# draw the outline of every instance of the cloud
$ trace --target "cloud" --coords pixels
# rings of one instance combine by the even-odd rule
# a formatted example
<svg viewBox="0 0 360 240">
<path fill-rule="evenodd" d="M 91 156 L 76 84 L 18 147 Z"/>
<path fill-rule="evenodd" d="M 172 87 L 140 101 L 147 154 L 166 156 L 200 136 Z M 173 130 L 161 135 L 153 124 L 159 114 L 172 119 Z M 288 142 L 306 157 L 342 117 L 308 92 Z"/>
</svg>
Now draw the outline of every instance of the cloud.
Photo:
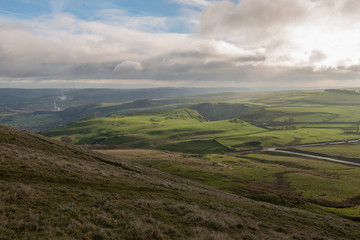
<svg viewBox="0 0 360 240">
<path fill-rule="evenodd" d="M 176 18 L 149 16 L 132 16 L 124 11 L 110 9 L 99 12 L 94 20 L 84 20 L 73 15 L 60 12 L 30 20 L 8 20 L 0 22 L 0 82 L 35 81 L 42 83 L 46 81 L 83 81 L 106 82 L 111 78 L 111 84 L 132 81 L 139 83 L 143 80 L 154 83 L 159 81 L 167 84 L 192 83 L 197 86 L 202 82 L 235 83 L 254 86 L 316 85 L 315 82 L 323 83 L 330 80 L 338 82 L 352 82 L 360 77 L 360 46 L 358 42 L 360 38 L 360 20 L 357 16 L 360 11 L 360 5 L 354 0 L 337 1 L 333 0 L 270 0 L 243 0 L 237 3 L 226 1 L 209 2 L 198 20 L 194 14 L 188 21 L 199 22 L 199 34 L 188 33 L 184 34 L 167 32 L 174 22 L 183 21 Z M 202 0 L 190 3 L 201 5 Z"/>
<path fill-rule="evenodd" d="M 242 35 L 245 35 L 244 41 L 263 40 L 282 31 L 288 26 L 295 25 L 300 22 L 305 18 L 310 6 L 306 2 L 308 0 L 296 0 L 292 1 L 276 0 L 267 1 L 263 0 L 241 0 L 238 4 L 228 1 L 222 1 L 211 4 L 204 12 L 202 18 L 201 32 L 205 34 L 212 34 L 217 33 L 221 34 L 230 32 L 240 39 Z"/>
<path fill-rule="evenodd" d="M 184 5 L 200 7 L 203 7 L 209 5 L 210 2 L 206 0 L 171 0 L 171 1 Z"/>
<path fill-rule="evenodd" d="M 144 68 L 140 62 L 130 61 L 125 61 L 121 63 L 116 65 L 113 71 L 116 72 L 126 71 L 130 70 L 130 71 L 134 70 L 136 71 L 140 71 L 144 70 Z"/>
<path fill-rule="evenodd" d="M 356 39 L 360 39 L 360 21 L 357 16 L 360 12 L 360 4 L 355 0 L 338 1 L 332 0 L 295 0 L 291 1 L 281 0 L 266 1 L 262 0 L 243 0 L 236 4 L 229 1 L 222 1 L 211 4 L 204 12 L 201 19 L 200 30 L 202 35 L 210 38 L 223 39 L 233 42 L 240 46 L 253 49 L 264 48 L 266 52 L 268 64 L 274 66 L 311 66 L 317 69 L 333 68 L 346 61 L 348 65 L 359 65 L 359 57 L 354 53 L 359 52 L 360 47 Z"/>
<path fill-rule="evenodd" d="M 320 51 L 314 50 L 313 50 L 311 54 L 309 59 L 311 63 L 314 63 L 321 62 L 321 61 L 326 59 L 328 57 L 325 54 Z"/>
<path fill-rule="evenodd" d="M 102 19 L 109 24 L 113 24 L 120 25 L 124 27 L 129 29 L 133 29 L 150 32 L 155 31 L 163 31 L 168 30 L 171 26 L 176 20 L 167 17 L 145 16 L 135 16 L 131 15 L 125 11 L 118 9 L 106 9 L 99 11 L 96 15 Z"/>
<path fill-rule="evenodd" d="M 50 9 L 54 12 L 62 12 L 62 11 L 65 7 L 67 3 L 67 0 L 49 0 L 49 5 Z"/>
</svg>

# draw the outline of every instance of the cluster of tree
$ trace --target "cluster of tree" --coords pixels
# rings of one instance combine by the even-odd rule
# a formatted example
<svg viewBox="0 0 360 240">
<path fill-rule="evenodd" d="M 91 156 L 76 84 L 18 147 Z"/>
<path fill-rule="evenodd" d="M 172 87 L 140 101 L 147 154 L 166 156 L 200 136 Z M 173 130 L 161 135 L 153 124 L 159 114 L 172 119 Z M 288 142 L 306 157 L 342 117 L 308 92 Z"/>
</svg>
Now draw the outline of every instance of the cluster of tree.
<svg viewBox="0 0 360 240">
<path fill-rule="evenodd" d="M 286 120 L 284 120 L 284 123 L 294 123 L 294 121 L 295 121 L 293 117 L 290 117 Z"/>
<path fill-rule="evenodd" d="M 288 126 L 282 126 L 275 129 L 279 130 L 296 130 L 297 129 L 295 125 L 286 125 Z"/>
</svg>

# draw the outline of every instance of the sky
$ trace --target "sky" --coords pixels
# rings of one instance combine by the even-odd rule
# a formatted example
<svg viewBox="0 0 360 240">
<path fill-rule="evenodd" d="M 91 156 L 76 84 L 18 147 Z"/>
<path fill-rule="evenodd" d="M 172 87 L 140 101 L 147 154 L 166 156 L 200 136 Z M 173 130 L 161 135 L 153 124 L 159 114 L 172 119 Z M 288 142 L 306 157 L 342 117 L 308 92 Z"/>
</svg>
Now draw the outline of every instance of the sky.
<svg viewBox="0 0 360 240">
<path fill-rule="evenodd" d="M 354 0 L 169 0 L 0 0 L 0 87 L 41 88 L 94 88 L 201 87 L 229 87 L 257 89 L 279 89 L 360 87 L 360 1 Z"/>
</svg>

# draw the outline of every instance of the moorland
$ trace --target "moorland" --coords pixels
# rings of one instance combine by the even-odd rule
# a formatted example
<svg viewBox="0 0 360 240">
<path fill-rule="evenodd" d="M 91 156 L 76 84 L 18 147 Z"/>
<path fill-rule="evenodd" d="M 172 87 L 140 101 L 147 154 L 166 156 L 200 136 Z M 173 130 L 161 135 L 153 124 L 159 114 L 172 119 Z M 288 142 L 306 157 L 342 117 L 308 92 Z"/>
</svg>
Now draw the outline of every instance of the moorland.
<svg viewBox="0 0 360 240">
<path fill-rule="evenodd" d="M 50 172 L 57 173 L 61 168 L 68 169 L 70 175 L 78 179 L 82 175 L 89 176 L 83 184 L 90 186 L 98 186 L 90 176 L 96 174 L 109 180 L 96 188 L 97 194 L 109 187 L 108 192 L 115 195 L 123 189 L 112 181 L 120 181 L 124 176 L 112 178 L 106 170 L 116 175 L 118 163 L 127 168 L 143 169 L 139 172 L 128 172 L 127 178 L 137 176 L 143 180 L 125 180 L 136 185 L 136 192 L 132 187 L 131 202 L 146 197 L 147 206 L 141 212 L 123 213 L 134 217 L 143 214 L 152 218 L 146 229 L 169 220 L 163 216 L 189 219 L 187 214 L 177 211 L 171 214 L 154 203 L 149 203 L 148 197 L 162 198 L 162 205 L 165 198 L 176 199 L 189 203 L 194 201 L 201 209 L 208 211 L 212 203 L 216 205 L 213 213 L 225 217 L 219 213 L 236 214 L 242 206 L 239 202 L 230 204 L 213 197 L 211 201 L 201 193 L 196 200 L 186 199 L 175 182 L 182 181 L 236 199 L 242 199 L 271 208 L 266 214 L 274 215 L 273 210 L 279 208 L 290 214 L 278 217 L 287 221 L 290 216 L 297 222 L 295 211 L 308 214 L 306 222 L 313 227 L 309 232 L 320 234 L 306 236 L 289 229 L 286 224 L 272 235 L 277 219 L 270 220 L 271 224 L 265 223 L 266 232 L 262 227 L 247 231 L 228 225 L 220 226 L 196 226 L 196 230 L 187 231 L 189 221 L 175 228 L 175 236 L 163 231 L 163 226 L 155 232 L 164 239 L 187 237 L 210 239 L 232 239 L 238 237 L 253 239 L 270 237 L 310 238 L 356 238 L 356 227 L 360 218 L 360 168 L 345 162 L 360 163 L 359 139 L 360 105 L 360 92 L 356 89 L 330 89 L 311 91 L 254 92 L 231 92 L 164 98 L 158 97 L 86 104 L 75 104 L 60 111 L 47 111 L 2 113 L 0 121 L 12 126 L 38 131 L 43 135 L 52 139 L 29 134 L 59 147 L 73 150 L 62 150 L 79 160 L 84 156 L 105 165 L 95 173 L 81 162 L 82 170 L 72 172 L 71 164 L 58 166 L 56 158 L 67 159 L 62 155 L 52 158 L 57 170 L 47 167 Z M 339 221 L 350 226 L 345 231 L 340 223 L 341 235 L 336 235 L 334 226 L 312 222 L 312 216 L 327 218 L 324 222 Z M 142 186 L 152 174 L 166 180 L 166 190 L 153 190 L 156 186 Z M 144 239 L 154 232 L 153 228 L 141 233 L 143 237 L 131 237 L 122 232 L 128 239 Z M 346 161 L 341 163 L 322 160 L 315 156 L 324 156 Z M 265 217 L 260 211 L 248 213 L 256 218 L 256 222 Z M 307 157 L 291 154 L 300 152 L 309 154 L 315 157 Z M 286 149 L 288 153 L 269 151 L 275 148 Z M 69 183 L 74 180 L 65 174 L 60 177 L 69 178 Z M 119 203 L 113 199 L 111 208 Z M 15 174 L 21 167 L 16 170 L 5 170 Z M 198 201 L 210 204 L 200 206 Z M 248 205 L 246 209 L 259 209 Z M 79 205 L 72 210 L 79 211 Z M 107 229 L 107 235 L 114 230 Z M 23 158 L 27 154 L 17 154 Z M 95 189 L 88 187 L 90 192 Z"/>
</svg>

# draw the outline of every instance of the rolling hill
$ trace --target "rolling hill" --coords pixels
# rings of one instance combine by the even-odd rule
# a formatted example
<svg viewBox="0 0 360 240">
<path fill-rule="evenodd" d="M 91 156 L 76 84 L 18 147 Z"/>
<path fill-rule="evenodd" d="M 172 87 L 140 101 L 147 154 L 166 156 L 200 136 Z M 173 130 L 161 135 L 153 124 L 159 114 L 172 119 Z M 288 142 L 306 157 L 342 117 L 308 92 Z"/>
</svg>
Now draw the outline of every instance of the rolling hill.
<svg viewBox="0 0 360 240">
<path fill-rule="evenodd" d="M 116 145 L 125 147 L 140 148 L 138 147 L 156 148 L 166 150 L 199 153 L 213 152 L 232 151 L 229 147 L 218 142 L 216 139 L 226 138 L 230 136 L 241 136 L 266 131 L 263 129 L 249 124 L 238 119 L 233 120 L 213 121 L 207 121 L 203 116 L 193 109 L 183 108 L 185 109 L 176 109 L 158 112 L 150 112 L 138 113 L 130 115 L 113 115 L 101 118 L 87 118 L 68 125 L 51 130 L 42 133 L 49 137 L 54 137 L 60 140 L 62 137 L 67 136 L 72 138 L 76 144 L 94 144 L 100 141 L 107 145 Z"/>
<path fill-rule="evenodd" d="M 359 108 L 360 94 L 354 91 L 346 90 L 303 91 L 263 92 L 250 92 L 216 93 L 201 95 L 190 95 L 198 93 L 202 89 L 191 89 L 165 89 L 139 90 L 135 91 L 96 89 L 71 90 L 62 93 L 52 94 L 35 98 L 25 92 L 23 101 L 5 102 L 2 106 L 0 100 L 0 124 L 3 124 L 35 132 L 39 132 L 68 124 L 81 119 L 94 116 L 103 117 L 110 115 L 123 115 L 149 111 L 160 111 L 179 108 L 188 108 L 196 110 L 206 119 L 210 121 L 226 120 L 234 118 L 240 118 L 245 121 L 258 125 L 262 124 L 272 129 L 287 128 L 309 128 L 338 129 L 351 132 L 357 129 L 356 125 L 360 120 Z M 57 98 L 57 106 L 62 109 L 58 112 L 54 111 L 54 102 Z M 175 95 L 188 94 L 187 96 L 182 96 L 167 98 L 171 94 Z M 12 108 L 13 103 L 18 107 Z M 48 107 L 40 105 L 46 103 Z"/>
<path fill-rule="evenodd" d="M 181 108 L 156 112 L 145 112 L 126 115 L 113 115 L 106 117 L 88 118 L 42 133 L 45 135 L 59 140 L 64 138 L 77 144 L 85 144 L 97 149 L 114 149 L 102 152 L 116 157 L 128 154 L 127 150 L 141 152 L 138 148 L 142 148 L 172 152 L 171 159 L 163 159 L 155 150 L 146 154 L 159 157 L 148 161 L 146 158 L 139 158 L 138 163 L 184 177 L 256 200 L 261 200 L 277 204 L 301 208 L 320 213 L 333 214 L 356 220 L 360 219 L 360 213 L 359 168 L 302 157 L 286 156 L 267 152 L 266 148 L 293 146 L 304 143 L 326 142 L 344 140 L 359 139 L 356 118 L 359 108 L 356 102 L 352 104 L 350 100 L 359 96 L 355 93 L 328 91 L 309 92 L 298 91 L 278 93 L 271 98 L 261 97 L 263 103 L 256 102 L 261 98 L 247 99 L 249 103 L 225 102 L 209 102 L 192 105 L 188 108 Z M 357 145 L 351 147 L 343 145 L 336 148 L 331 144 L 324 149 L 319 149 L 317 154 L 332 153 L 327 157 L 344 158 L 350 153 L 353 160 L 359 163 Z M 181 154 L 187 153 L 197 158 L 189 161 L 188 157 L 177 159 L 174 152 Z M 326 97 L 329 105 L 320 104 L 319 96 Z M 340 106 L 333 99 L 343 98 Z M 130 159 L 138 158 L 136 153 L 132 152 Z M 306 151 L 312 151 L 308 147 Z M 331 120 L 326 118 L 332 116 Z"/>
<path fill-rule="evenodd" d="M 254 201 L 209 187 L 186 179 L 132 163 L 122 158 L 114 158 L 90 151 L 83 148 L 63 143 L 41 136 L 7 127 L 0 126 L 0 225 L 1 239 L 356 239 L 360 234 L 359 223 L 339 218 L 315 214 L 305 211 L 277 206 L 266 203 Z"/>
<path fill-rule="evenodd" d="M 103 117 L 116 114 L 128 114 L 145 111 L 157 111 L 192 106 L 196 107 L 197 103 L 212 101 L 222 101 L 238 99 L 245 99 L 256 96 L 262 95 L 265 93 L 217 93 L 201 95 L 191 95 L 212 90 L 200 89 L 163 89 L 139 90 L 135 91 L 100 89 L 85 89 L 83 90 L 69 90 L 61 93 L 56 91 L 56 94 L 34 97 L 29 93 L 40 94 L 36 92 L 19 91 L 11 90 L 10 92 L 15 92 L 13 98 L 16 98 L 18 92 L 22 93 L 26 96 L 30 95 L 28 98 L 11 101 L 5 100 L 2 108 L 1 95 L 2 90 L 0 90 L 0 124 L 3 124 L 30 131 L 37 132 L 50 129 L 67 124 L 88 117 L 99 116 Z M 62 111 L 54 111 L 54 100 L 55 101 Z M 164 98 L 173 95 L 179 97 Z M 45 89 L 41 93 L 46 94 Z M 233 109 L 235 108 L 229 105 L 229 108 Z"/>
<path fill-rule="evenodd" d="M 94 144 L 103 138 L 102 144 L 136 148 L 153 148 L 165 150 L 195 153 L 218 153 L 230 151 L 242 151 L 270 147 L 306 143 L 333 141 L 359 138 L 356 128 L 355 116 L 344 122 L 337 122 L 346 117 L 360 107 L 353 105 L 347 108 L 343 106 L 321 106 L 321 108 L 330 108 L 338 120 L 334 122 L 325 122 L 319 119 L 319 113 L 314 113 L 316 106 L 302 106 L 309 112 L 296 112 L 300 107 L 285 102 L 281 111 L 274 111 L 280 106 L 258 106 L 249 104 L 229 103 L 205 103 L 194 105 L 189 108 L 181 108 L 155 112 L 143 112 L 126 115 L 112 115 L 105 117 L 90 117 L 52 130 L 41 132 L 45 135 L 59 139 L 66 136 L 72 138 L 76 144 Z M 286 116 L 283 120 L 274 121 L 273 118 L 279 117 L 279 113 Z M 303 116 L 303 120 L 299 120 L 299 116 Z M 299 114 L 295 119 L 294 114 Z"/>
<path fill-rule="evenodd" d="M 63 109 L 70 107 L 84 105 L 99 103 L 122 102 L 132 101 L 141 99 L 164 98 L 172 98 L 177 97 L 226 92 L 242 92 L 246 89 L 208 88 L 159 88 L 137 89 L 56 89 L 24 89 L 2 88 L 0 90 L 0 107 L 6 107 L 16 109 L 30 109 L 34 111 L 39 110 L 45 110 L 50 111 L 54 109 L 54 100 Z"/>
</svg>

